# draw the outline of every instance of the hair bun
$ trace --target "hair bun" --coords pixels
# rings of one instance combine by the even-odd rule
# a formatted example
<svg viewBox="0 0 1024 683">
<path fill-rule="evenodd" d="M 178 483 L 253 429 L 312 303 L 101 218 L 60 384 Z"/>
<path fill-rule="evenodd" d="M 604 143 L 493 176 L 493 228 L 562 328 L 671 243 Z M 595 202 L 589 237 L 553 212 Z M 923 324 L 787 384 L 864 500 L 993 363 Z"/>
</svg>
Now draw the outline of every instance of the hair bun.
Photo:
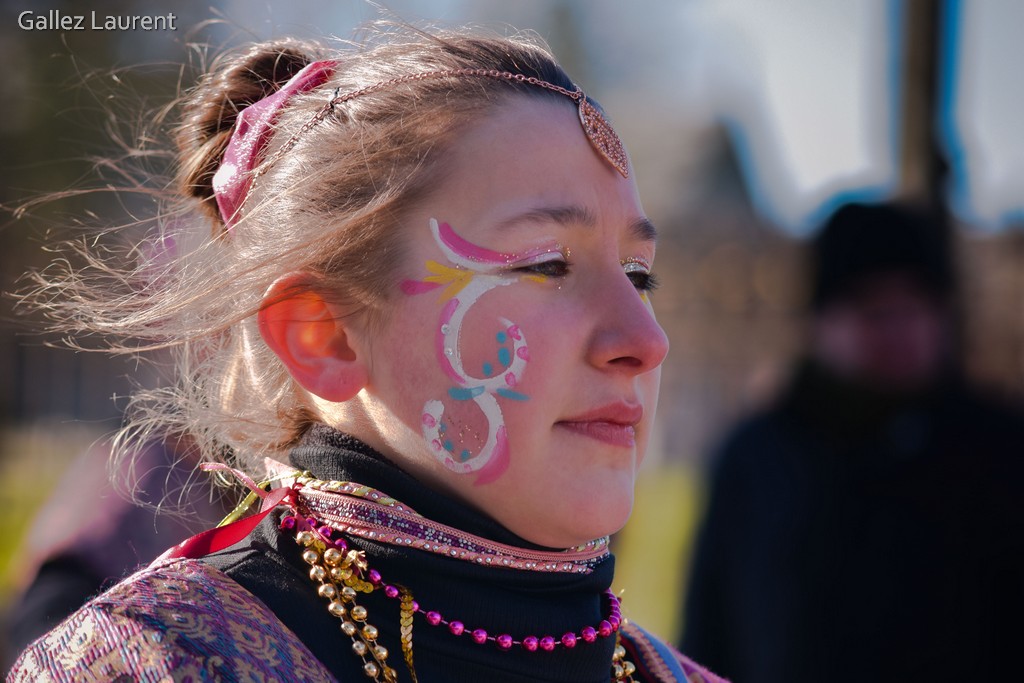
<svg viewBox="0 0 1024 683">
<path fill-rule="evenodd" d="M 255 45 L 244 52 L 230 55 L 216 61 L 197 87 L 184 101 L 182 121 L 176 136 L 179 156 L 178 182 L 183 194 L 200 199 L 209 215 L 220 222 L 213 196 L 212 180 L 220 163 L 239 113 L 246 107 L 275 92 L 304 67 L 315 60 L 316 45 L 295 41 L 274 41 Z"/>
</svg>

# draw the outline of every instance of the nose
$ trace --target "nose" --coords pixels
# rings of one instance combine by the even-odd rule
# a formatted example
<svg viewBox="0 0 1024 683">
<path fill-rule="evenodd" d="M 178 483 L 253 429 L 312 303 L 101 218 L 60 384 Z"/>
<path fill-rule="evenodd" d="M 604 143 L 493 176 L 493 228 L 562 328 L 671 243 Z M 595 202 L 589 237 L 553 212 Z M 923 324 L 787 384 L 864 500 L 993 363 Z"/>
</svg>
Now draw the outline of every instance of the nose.
<svg viewBox="0 0 1024 683">
<path fill-rule="evenodd" d="M 624 275 L 609 287 L 595 288 L 592 293 L 592 305 L 596 314 L 597 323 L 588 348 L 589 362 L 598 369 L 618 371 L 629 374 L 641 374 L 657 368 L 664 360 L 668 352 L 669 344 L 667 336 L 655 317 L 648 302 Z"/>
</svg>

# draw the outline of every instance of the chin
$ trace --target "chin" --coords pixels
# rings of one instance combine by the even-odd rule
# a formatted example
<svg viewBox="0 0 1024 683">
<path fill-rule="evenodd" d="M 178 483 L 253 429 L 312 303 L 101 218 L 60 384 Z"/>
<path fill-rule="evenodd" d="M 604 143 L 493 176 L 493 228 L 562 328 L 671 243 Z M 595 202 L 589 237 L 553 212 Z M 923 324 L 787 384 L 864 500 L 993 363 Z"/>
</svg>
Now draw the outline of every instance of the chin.
<svg viewBox="0 0 1024 683">
<path fill-rule="evenodd" d="M 609 493 L 606 486 L 605 493 L 593 493 L 576 497 L 560 497 L 556 504 L 545 505 L 546 514 L 540 528 L 533 526 L 530 533 L 518 534 L 533 543 L 552 548 L 567 548 L 583 544 L 601 537 L 612 535 L 624 527 L 630 516 L 633 504 L 633 487 L 619 493 Z"/>
</svg>

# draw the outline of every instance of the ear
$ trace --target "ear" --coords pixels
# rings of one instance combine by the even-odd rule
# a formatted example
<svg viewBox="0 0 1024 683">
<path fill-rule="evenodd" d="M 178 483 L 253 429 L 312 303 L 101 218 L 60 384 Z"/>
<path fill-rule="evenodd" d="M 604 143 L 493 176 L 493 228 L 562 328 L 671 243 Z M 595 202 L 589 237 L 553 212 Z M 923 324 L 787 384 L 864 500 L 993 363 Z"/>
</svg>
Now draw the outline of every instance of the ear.
<svg viewBox="0 0 1024 683">
<path fill-rule="evenodd" d="M 303 274 L 294 273 L 276 280 L 265 295 L 258 316 L 258 326 L 263 339 L 285 365 L 292 376 L 304 389 L 319 397 L 332 402 L 343 402 L 355 396 L 368 382 L 368 360 L 355 342 L 353 331 L 339 306 L 308 286 L 308 280 Z"/>
</svg>

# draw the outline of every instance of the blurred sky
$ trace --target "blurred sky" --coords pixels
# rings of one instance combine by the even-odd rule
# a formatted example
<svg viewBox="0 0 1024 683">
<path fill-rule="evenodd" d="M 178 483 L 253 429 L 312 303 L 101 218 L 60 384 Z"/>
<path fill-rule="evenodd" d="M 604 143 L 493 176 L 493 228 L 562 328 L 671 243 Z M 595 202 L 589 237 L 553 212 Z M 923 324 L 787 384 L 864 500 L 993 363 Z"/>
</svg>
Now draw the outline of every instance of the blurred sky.
<svg viewBox="0 0 1024 683">
<path fill-rule="evenodd" d="M 1021 222 L 1024 205 L 1024 139 L 1020 124 L 1024 110 L 1024 78 L 1020 72 L 1024 59 L 1024 42 L 1020 33 L 1024 27 L 1024 4 L 1015 0 L 976 0 L 972 2 L 947 2 L 951 19 L 946 31 L 946 42 L 950 48 L 945 68 L 942 134 L 954 163 L 952 198 L 954 209 L 969 222 L 988 228 L 1000 227 L 1010 221 Z"/>
<path fill-rule="evenodd" d="M 756 206 L 775 223 L 798 230 L 817 217 L 816 211 L 838 192 L 861 194 L 890 191 L 897 175 L 892 94 L 895 85 L 892 58 L 900 4 L 887 0 L 844 1 L 840 0 L 702 0 L 617 2 L 613 0 L 488 2 L 479 0 L 394 0 L 387 5 L 404 20 L 432 19 L 457 23 L 466 21 L 550 30 L 552 8 L 560 6 L 570 14 L 584 51 L 584 74 L 572 73 L 603 88 L 648 88 L 655 101 L 635 102 L 636 107 L 673 107 L 696 128 L 718 116 L 729 124 Z M 318 28 L 346 36 L 350 27 L 377 15 L 373 7 L 361 2 L 305 3 L 298 5 L 231 0 L 222 5 L 225 15 L 263 38 L 284 32 L 315 33 Z"/>
<path fill-rule="evenodd" d="M 405 21 L 435 20 L 452 24 L 473 22 L 492 27 L 534 28 L 551 39 L 552 16 L 562 16 L 581 49 L 576 76 L 599 89 L 646 89 L 649 101 L 634 103 L 638 107 L 672 107 L 695 128 L 717 118 L 728 126 L 756 207 L 775 224 L 803 234 L 841 199 L 880 197 L 894 192 L 897 178 L 899 61 L 901 48 L 903 3 L 896 0 L 632 0 L 390 0 L 385 6 Z M 962 219 L 991 229 L 1019 217 L 1024 201 L 1024 139 L 1015 126 L 1024 100 L 1024 81 L 1016 75 L 1024 53 L 1018 32 L 1024 24 L 1024 4 L 1015 0 L 942 0 L 948 20 L 944 30 L 944 110 L 939 130 L 952 164 L 950 199 Z M 222 15 L 235 28 L 232 39 L 270 37 L 284 34 L 352 36 L 353 27 L 382 15 L 375 6 L 363 0 L 220 0 L 206 16 Z M 134 34 L 136 41 L 154 36 Z"/>
</svg>

